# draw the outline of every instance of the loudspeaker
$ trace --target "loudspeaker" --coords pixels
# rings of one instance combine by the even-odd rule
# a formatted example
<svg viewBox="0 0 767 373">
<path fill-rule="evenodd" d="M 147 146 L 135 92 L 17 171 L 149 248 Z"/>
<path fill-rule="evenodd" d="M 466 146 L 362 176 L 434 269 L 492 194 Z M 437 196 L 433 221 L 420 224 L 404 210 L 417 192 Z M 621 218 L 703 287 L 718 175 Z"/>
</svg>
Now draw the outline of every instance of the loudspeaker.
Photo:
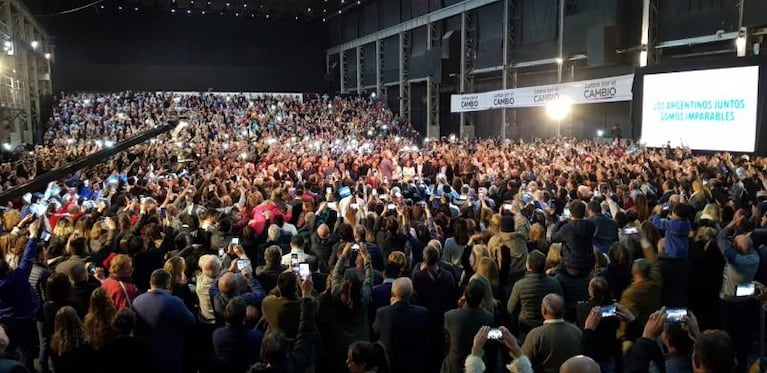
<svg viewBox="0 0 767 373">
<path fill-rule="evenodd" d="M 587 31 L 586 53 L 588 57 L 588 66 L 599 66 L 617 63 L 617 55 L 616 51 L 618 43 L 618 33 L 615 25 L 608 25 L 606 26 L 592 26 Z"/>
</svg>

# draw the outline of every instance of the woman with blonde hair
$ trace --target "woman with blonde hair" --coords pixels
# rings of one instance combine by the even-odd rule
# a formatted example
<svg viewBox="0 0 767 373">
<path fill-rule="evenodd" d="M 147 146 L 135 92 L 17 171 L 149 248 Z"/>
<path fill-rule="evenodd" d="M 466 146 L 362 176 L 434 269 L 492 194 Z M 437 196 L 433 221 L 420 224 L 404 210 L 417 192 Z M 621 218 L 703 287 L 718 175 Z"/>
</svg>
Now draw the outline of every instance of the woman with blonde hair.
<svg viewBox="0 0 767 373">
<path fill-rule="evenodd" d="M 562 257 L 561 253 L 562 249 L 562 243 L 555 243 L 550 246 L 546 257 L 545 266 L 545 271 L 547 275 L 553 275 L 558 272 L 558 268 L 562 262 Z"/>
<path fill-rule="evenodd" d="M 83 327 L 85 339 L 92 348 L 97 351 L 101 351 L 112 339 L 116 335 L 112 325 L 112 320 L 117 311 L 114 304 L 106 292 L 103 288 L 96 288 L 91 295 L 89 309 L 84 320 Z"/>
<path fill-rule="evenodd" d="M 692 186 L 693 192 L 690 197 L 689 201 L 689 205 L 693 207 L 694 211 L 700 211 L 704 209 L 708 203 L 712 201 L 713 199 L 712 193 L 710 191 L 701 181 L 696 179 L 692 182 Z"/>
<path fill-rule="evenodd" d="M 69 306 L 65 306 L 58 310 L 55 316 L 54 329 L 50 344 L 52 355 L 53 368 L 56 373 L 81 372 L 88 371 L 87 367 L 93 366 L 94 353 L 86 344 L 81 321 L 73 307 Z M 106 322 L 111 323 L 111 318 Z"/>
<path fill-rule="evenodd" d="M 388 263 L 398 265 L 400 269 L 400 274 L 407 274 L 411 272 L 409 267 L 408 260 L 404 253 L 400 251 L 394 251 L 390 253 L 388 259 Z"/>
<path fill-rule="evenodd" d="M 164 265 L 163 269 L 171 275 L 171 294 L 181 299 L 193 315 L 196 311 L 198 300 L 189 287 L 185 272 L 186 270 L 186 262 L 182 257 L 176 256 L 167 260 Z"/>
<path fill-rule="evenodd" d="M 499 273 L 497 265 L 493 259 L 489 257 L 482 257 L 477 266 L 477 271 L 471 277 L 469 281 L 474 280 L 482 280 L 485 284 L 485 295 L 483 298 L 481 307 L 487 311 L 494 313 L 498 307 L 499 301 L 496 297 L 500 295 L 500 288 Z"/>
</svg>

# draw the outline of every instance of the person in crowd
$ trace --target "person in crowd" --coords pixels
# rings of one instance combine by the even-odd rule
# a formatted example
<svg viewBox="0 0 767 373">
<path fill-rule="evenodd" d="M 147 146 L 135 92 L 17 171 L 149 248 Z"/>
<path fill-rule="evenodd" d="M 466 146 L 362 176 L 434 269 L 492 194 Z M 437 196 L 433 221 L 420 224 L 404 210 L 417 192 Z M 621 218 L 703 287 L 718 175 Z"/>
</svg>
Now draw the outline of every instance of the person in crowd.
<svg viewBox="0 0 767 373">
<path fill-rule="evenodd" d="M 133 308 L 137 315 L 136 335 L 149 341 L 150 347 L 154 355 L 159 361 L 164 372 L 182 372 L 185 364 L 182 359 L 184 335 L 195 325 L 195 317 L 186 307 L 181 299 L 170 294 L 171 288 L 171 274 L 159 268 L 152 273 L 150 281 L 150 291 L 137 297 L 133 303 Z"/>
<path fill-rule="evenodd" d="M 286 270 L 288 266 L 283 266 L 281 263 L 283 253 L 279 248 L 272 246 L 265 250 L 265 265 L 256 267 L 255 275 L 259 283 L 263 285 L 266 290 L 271 291 L 277 284 L 279 274 Z"/>
<path fill-rule="evenodd" d="M 0 324 L 0 371 L 11 373 L 27 373 L 29 372 L 25 366 L 18 361 L 14 359 L 8 357 L 5 352 L 7 347 L 9 346 L 10 342 L 4 327 Z"/>
<path fill-rule="evenodd" d="M 30 370 L 34 369 L 33 363 L 35 346 L 36 326 L 33 318 L 35 310 L 38 306 L 35 302 L 29 280 L 33 262 L 39 250 L 37 237 L 41 228 L 41 220 L 36 220 L 29 226 L 29 233 L 30 237 L 27 242 L 17 268 L 12 270 L 8 262 L 0 255 L 0 324 L 3 325 L 11 343 L 4 349 L 8 353 L 19 353 L 21 362 Z"/>
<path fill-rule="evenodd" d="M 449 345 L 448 353 L 443 362 L 441 373 L 455 372 L 462 372 L 466 357 L 470 354 L 473 342 L 473 337 L 482 326 L 494 324 L 494 318 L 493 314 L 480 308 L 481 303 L 485 293 L 486 284 L 482 281 L 472 280 L 465 288 L 464 294 L 465 302 L 461 309 L 454 309 L 446 312 L 444 317 L 445 321 L 444 329 L 448 337 Z"/>
<path fill-rule="evenodd" d="M 594 359 L 604 372 L 614 372 L 618 371 L 619 362 L 622 356 L 621 345 L 617 339 L 617 331 L 621 322 L 632 323 L 636 317 L 624 306 L 616 303 L 610 296 L 606 280 L 601 277 L 593 277 L 589 284 L 589 300 L 578 304 L 578 326 L 583 329 L 583 338 L 582 343 L 584 355 Z"/>
<path fill-rule="evenodd" d="M 240 274 L 236 274 L 229 272 L 223 274 L 212 286 L 210 290 L 210 295 L 213 306 L 215 316 L 216 324 L 221 325 L 224 321 L 224 314 L 226 306 L 231 299 L 237 296 L 241 296 L 249 306 L 256 306 L 260 304 L 265 295 L 265 291 L 257 279 L 247 272 Z"/>
<path fill-rule="evenodd" d="M 600 202 L 596 200 L 593 200 L 588 203 L 588 215 L 587 220 L 594 224 L 596 228 L 596 234 L 593 240 L 593 244 L 603 253 L 607 253 L 611 245 L 619 240 L 617 226 L 614 220 L 607 218 L 602 212 L 602 207 Z"/>
<path fill-rule="evenodd" d="M 364 263 L 364 271 L 361 276 L 357 271 L 348 271 L 344 273 L 343 269 L 348 265 L 352 251 L 352 244 L 348 243 L 344 248 L 336 264 L 331 276 L 332 282 L 332 294 L 336 307 L 336 344 L 345 351 L 350 344 L 356 341 L 370 341 L 370 324 L 368 320 L 368 309 L 371 297 L 373 279 L 372 266 L 369 255 L 365 248 L 361 247 L 357 253 L 362 259 Z"/>
<path fill-rule="evenodd" d="M 609 262 L 606 267 L 600 271 L 599 276 L 605 278 L 612 299 L 620 299 L 625 289 L 630 285 L 632 279 L 631 272 L 633 259 L 630 251 L 621 242 L 615 242 L 610 247 L 608 251 L 608 256 Z M 638 239 L 638 234 L 634 234 L 636 235 Z"/>
<path fill-rule="evenodd" d="M 72 267 L 71 272 L 73 282 L 71 286 L 69 304 L 75 308 L 80 318 L 84 319 L 88 311 L 91 295 L 95 289 L 100 287 L 100 283 L 89 274 L 85 264 L 79 264 Z"/>
<path fill-rule="evenodd" d="M 83 327 L 85 340 L 92 349 L 96 351 L 101 351 L 113 338 L 115 333 L 111 322 L 117 310 L 111 299 L 103 288 L 97 288 L 91 295 L 89 308 L 83 323 Z"/>
<path fill-rule="evenodd" d="M 549 294 L 544 297 L 541 307 L 544 322 L 542 326 L 535 328 L 527 335 L 522 346 L 522 351 L 530 360 L 535 372 L 558 372 L 560 367 L 567 359 L 580 354 L 582 350 L 581 346 L 582 332 L 574 325 L 564 321 L 565 304 L 563 298 L 556 294 Z"/>
<path fill-rule="evenodd" d="M 298 331 L 300 312 L 300 300 L 298 296 L 298 278 L 294 271 L 287 271 L 280 274 L 278 278 L 278 284 L 276 289 L 278 294 L 269 295 L 264 298 L 262 302 L 262 306 L 263 314 L 268 323 L 267 332 L 273 329 L 281 329 L 290 340 L 295 339 Z"/>
<path fill-rule="evenodd" d="M 101 281 L 103 287 L 118 310 L 127 307 L 131 307 L 134 300 L 138 297 L 140 292 L 132 279 L 133 269 L 132 260 L 130 256 L 123 254 L 118 254 L 112 258 L 109 267 L 109 277 Z"/>
<path fill-rule="evenodd" d="M 559 372 L 562 373 L 605 373 L 605 370 L 601 370 L 599 365 L 591 358 L 587 356 L 579 355 L 568 359 L 562 366 Z"/>
<path fill-rule="evenodd" d="M 51 338 L 51 346 L 53 367 L 56 372 L 68 373 L 71 372 L 93 372 L 98 371 L 98 367 L 94 363 L 95 353 L 86 343 L 83 333 L 81 322 L 74 308 L 70 306 L 65 306 L 58 310 L 55 317 L 55 323 L 54 332 Z"/>
<path fill-rule="evenodd" d="M 298 334 L 292 348 L 284 332 L 278 329 L 273 330 L 265 335 L 262 342 L 261 361 L 252 367 L 248 372 L 252 373 L 266 372 L 282 373 L 303 371 L 312 366 L 316 358 L 316 347 L 319 341 L 315 320 L 314 303 L 312 295 L 313 287 L 311 276 L 300 283 L 302 298 L 301 310 Z"/>
<path fill-rule="evenodd" d="M 120 373 L 138 372 L 159 373 L 161 368 L 159 362 L 154 356 L 149 344 L 145 339 L 138 338 L 133 335 L 137 320 L 136 313 L 130 308 L 123 308 L 115 314 L 112 324 L 115 336 L 105 347 L 101 353 L 100 361 L 105 365 L 108 366 L 110 371 Z M 130 359 L 124 359 L 125 356 L 137 357 Z M 120 361 L 120 364 L 109 364 L 115 361 Z"/>
<path fill-rule="evenodd" d="M 304 238 L 298 235 L 294 235 L 291 239 L 290 244 L 290 252 L 282 256 L 281 263 L 284 266 L 290 266 L 293 265 L 291 261 L 294 255 L 299 263 L 307 263 L 311 255 L 307 254 L 304 250 L 305 243 Z"/>
<path fill-rule="evenodd" d="M 575 200 L 569 204 L 570 218 L 559 223 L 552 236 L 552 242 L 562 242 L 563 273 L 573 277 L 580 277 L 587 276 L 593 269 L 595 262 L 592 246 L 592 239 L 595 235 L 596 231 L 596 226 L 592 221 L 584 219 L 586 210 L 586 206 L 584 202 L 579 200 Z"/>
<path fill-rule="evenodd" d="M 452 275 L 438 265 L 440 258 L 439 251 L 432 246 L 427 246 L 423 253 L 424 267 L 413 275 L 412 280 L 415 293 L 418 298 L 418 304 L 425 307 L 429 312 L 429 332 L 430 340 L 429 344 L 428 361 L 436 367 L 426 366 L 428 371 L 434 370 L 441 360 L 444 342 L 444 316 L 447 311 L 455 307 L 457 303 L 456 283 Z"/>
<path fill-rule="evenodd" d="M 507 305 L 507 310 L 510 315 L 517 315 L 519 333 L 522 340 L 533 329 L 542 325 L 544 321 L 540 311 L 543 298 L 548 294 L 555 294 L 562 295 L 562 290 L 560 284 L 555 278 L 548 276 L 544 273 L 545 259 L 545 255 L 537 250 L 530 253 L 527 260 L 527 275 L 515 284 Z"/>
<path fill-rule="evenodd" d="M 624 341 L 623 352 L 630 350 L 632 341 L 642 336 L 638 327 L 645 324 L 651 314 L 661 307 L 661 289 L 663 284 L 661 274 L 656 262 L 656 252 L 646 237 L 642 235 L 640 241 L 645 257 L 634 260 L 632 267 L 632 284 L 622 293 L 619 303 L 628 308 L 639 321 L 638 323 L 630 324 L 622 322 L 619 331 L 619 335 Z"/>
<path fill-rule="evenodd" d="M 534 373 L 530 360 L 523 352 L 519 345 L 516 337 L 511 334 L 507 328 L 502 326 L 496 330 L 500 331 L 502 344 L 508 349 L 512 362 L 508 367 L 510 373 Z M 464 366 L 466 373 L 485 373 L 486 365 L 483 360 L 484 354 L 484 348 L 491 330 L 491 326 L 483 326 L 478 330 L 473 339 L 473 343 L 471 353 L 465 360 Z"/>
<path fill-rule="evenodd" d="M 503 216 L 500 221 L 500 232 L 492 236 L 487 245 L 491 257 L 496 260 L 500 273 L 501 285 L 510 292 L 515 282 L 525 276 L 525 268 L 527 257 L 527 233 L 524 225 L 516 226 L 518 221 L 526 219 L 516 219 L 511 216 Z"/>
<path fill-rule="evenodd" d="M 374 371 L 380 373 L 390 373 L 389 364 L 386 351 L 382 345 L 378 343 L 372 343 L 364 341 L 357 341 L 350 345 L 348 350 L 346 364 L 350 373 L 364 373 Z"/>
<path fill-rule="evenodd" d="M 213 334 L 213 344 L 216 355 L 221 364 L 219 367 L 222 371 L 231 372 L 246 372 L 250 366 L 257 362 L 260 351 L 264 333 L 256 329 L 248 329 L 244 324 L 246 316 L 247 303 L 240 297 L 234 297 L 227 305 L 225 312 L 226 325 L 215 330 Z"/>
<path fill-rule="evenodd" d="M 81 237 L 76 238 L 70 238 L 66 246 L 69 257 L 65 260 L 57 265 L 55 271 L 58 273 L 62 273 L 66 275 L 71 279 L 73 278 L 72 273 L 72 268 L 76 265 L 85 263 L 86 256 L 87 254 L 86 239 Z M 74 233 L 71 237 L 75 237 Z"/>
<path fill-rule="evenodd" d="M 690 218 L 691 207 L 683 203 L 678 203 L 673 206 L 669 218 L 665 219 L 660 217 L 663 212 L 664 207 L 660 205 L 656 206 L 654 214 L 650 217 L 650 221 L 656 228 L 665 232 L 664 239 L 664 251 L 659 256 L 658 261 L 664 281 L 662 296 L 662 303 L 669 307 L 685 307 L 687 303 L 687 281 L 689 277 L 689 236 L 692 229 Z"/>
<path fill-rule="evenodd" d="M 413 284 L 409 278 L 404 277 L 394 280 L 391 284 L 391 290 L 390 305 L 376 309 L 372 330 L 373 334 L 378 336 L 378 341 L 388 353 L 391 371 L 396 372 L 422 372 L 426 368 L 422 358 L 428 350 L 429 339 L 428 320 L 428 309 L 411 304 L 411 299 L 413 295 Z"/>
<path fill-rule="evenodd" d="M 221 263 L 218 257 L 214 255 L 206 255 L 201 257 L 199 266 L 202 270 L 197 277 L 195 291 L 197 296 L 201 321 L 210 324 L 215 323 L 215 313 L 211 296 L 210 290 L 217 279 L 221 270 Z"/>
<path fill-rule="evenodd" d="M 383 282 L 380 284 L 372 287 L 370 308 L 371 310 L 371 319 L 374 320 L 375 318 L 376 311 L 382 307 L 389 305 L 391 297 L 393 284 L 400 275 L 400 266 L 397 264 L 389 262 L 383 272 Z"/>
<path fill-rule="evenodd" d="M 752 283 L 760 262 L 759 254 L 753 249 L 753 240 L 746 234 L 734 234 L 738 227 L 742 226 L 746 218 L 745 210 L 738 210 L 735 215 L 733 221 L 721 230 L 717 237 L 717 244 L 725 260 L 725 264 L 722 287 L 720 293 L 723 327 L 726 332 L 731 336 L 737 353 L 739 371 L 745 371 L 748 363 L 747 358 L 754 330 L 753 325 L 757 324 L 756 306 L 753 299 L 745 298 L 737 295 L 737 289 L 739 285 Z"/>
<path fill-rule="evenodd" d="M 70 296 L 72 288 L 69 278 L 65 273 L 55 273 L 48 278 L 45 292 L 46 300 L 42 307 L 43 325 L 43 330 L 41 334 L 39 358 L 42 370 L 49 371 L 50 345 L 50 339 L 54 331 L 54 324 L 57 313 L 61 308 L 70 305 Z"/>
<path fill-rule="evenodd" d="M 185 272 L 186 272 L 186 264 L 182 257 L 172 257 L 166 261 L 163 267 L 165 271 L 171 274 L 171 294 L 181 299 L 184 303 L 190 312 L 195 313 L 197 309 L 197 304 L 198 300 L 189 287 Z"/>
</svg>

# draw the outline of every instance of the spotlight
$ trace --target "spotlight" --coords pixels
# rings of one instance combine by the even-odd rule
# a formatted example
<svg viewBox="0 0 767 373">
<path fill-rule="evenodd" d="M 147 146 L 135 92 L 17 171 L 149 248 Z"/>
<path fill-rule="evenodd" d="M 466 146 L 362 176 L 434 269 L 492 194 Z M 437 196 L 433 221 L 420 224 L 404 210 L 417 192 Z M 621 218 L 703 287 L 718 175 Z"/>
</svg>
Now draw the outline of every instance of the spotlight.
<svg viewBox="0 0 767 373">
<path fill-rule="evenodd" d="M 597 130 L 597 137 L 601 137 L 600 138 L 604 135 L 604 131 L 600 129 L 601 130 Z"/>
<path fill-rule="evenodd" d="M 554 120 L 560 121 L 566 117 L 570 113 L 572 102 L 569 98 L 565 97 L 561 97 L 558 100 L 550 102 L 546 107 L 546 111 L 550 118 Z"/>
</svg>

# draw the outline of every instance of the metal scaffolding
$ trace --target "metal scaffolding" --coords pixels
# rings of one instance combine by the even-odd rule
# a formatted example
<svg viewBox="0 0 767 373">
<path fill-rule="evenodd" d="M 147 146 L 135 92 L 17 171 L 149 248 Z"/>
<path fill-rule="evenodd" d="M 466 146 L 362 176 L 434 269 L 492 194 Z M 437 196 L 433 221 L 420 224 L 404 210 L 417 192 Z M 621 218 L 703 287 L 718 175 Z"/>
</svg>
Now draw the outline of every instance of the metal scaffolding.
<svg viewBox="0 0 767 373">
<path fill-rule="evenodd" d="M 440 133 L 439 124 L 439 86 L 433 77 L 430 74 L 427 78 L 427 94 L 426 101 L 427 117 L 426 138 L 434 138 L 439 137 Z M 437 23 L 430 23 L 427 27 L 427 50 L 430 51 L 439 44 L 441 37 L 441 33 Z"/>
<path fill-rule="evenodd" d="M 461 45 L 459 87 L 459 93 L 463 94 L 473 92 L 473 82 L 474 80 L 472 72 L 474 67 L 475 53 L 474 31 L 477 29 L 474 26 L 474 17 L 465 12 L 461 14 Z M 475 129 L 467 111 L 460 113 L 460 126 L 459 133 L 460 137 L 474 138 Z"/>
<path fill-rule="evenodd" d="M 16 146 L 23 143 L 34 143 L 38 127 L 45 118 L 41 118 L 41 96 L 52 95 L 51 74 L 51 61 L 53 54 L 53 41 L 34 18 L 23 3 L 18 0 L 0 0 L 0 40 L 3 44 L 3 52 L 0 58 L 0 141 Z"/>
<path fill-rule="evenodd" d="M 400 116 L 403 120 L 410 121 L 411 117 L 410 116 L 410 82 L 408 81 L 409 75 L 410 36 L 408 31 L 404 31 L 399 34 L 399 76 L 400 108 Z"/>
<path fill-rule="evenodd" d="M 503 53 L 502 89 L 516 88 L 517 82 L 517 71 L 511 67 L 513 59 L 512 53 L 514 49 L 515 39 L 515 23 L 513 22 L 515 7 L 514 0 L 504 0 L 504 16 Z M 501 138 L 508 138 L 508 131 L 509 127 L 516 127 L 516 110 L 504 108 L 502 114 Z M 511 80 L 512 86 L 508 86 Z"/>
</svg>

